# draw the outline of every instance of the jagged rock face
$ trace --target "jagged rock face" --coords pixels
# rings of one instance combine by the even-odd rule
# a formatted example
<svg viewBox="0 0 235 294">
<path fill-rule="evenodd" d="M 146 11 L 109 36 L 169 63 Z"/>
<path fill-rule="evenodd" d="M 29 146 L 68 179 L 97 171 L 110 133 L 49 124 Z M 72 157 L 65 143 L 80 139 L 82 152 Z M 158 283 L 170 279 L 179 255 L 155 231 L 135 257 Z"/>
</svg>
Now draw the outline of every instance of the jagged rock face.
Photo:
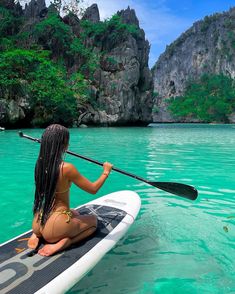
<svg viewBox="0 0 235 294">
<path fill-rule="evenodd" d="M 21 6 L 19 2 L 15 3 L 15 1 L 13 0 L 0 0 L 0 5 L 5 8 L 10 10 L 13 11 L 14 15 L 21 16 L 23 15 L 23 11 Z"/>
<path fill-rule="evenodd" d="M 121 17 L 125 23 L 129 24 L 133 24 L 137 26 L 138 28 L 139 26 L 139 21 L 135 13 L 135 10 L 134 9 L 130 9 L 129 5 L 128 8 L 126 10 L 122 10 L 117 12 L 118 15 L 121 16 Z"/>
<path fill-rule="evenodd" d="M 233 32 L 235 25 L 235 7 L 226 13 L 213 15 L 195 23 L 192 27 L 180 36 L 177 40 L 167 47 L 166 51 L 162 54 L 152 70 L 154 82 L 154 91 L 157 95 L 154 107 L 156 111 L 153 115 L 154 122 L 171 122 L 175 121 L 167 110 L 167 106 L 166 99 L 170 97 L 175 97 L 184 93 L 185 87 L 188 80 L 197 80 L 203 73 L 214 74 L 222 74 L 235 78 L 235 57 L 234 53 L 235 49 L 234 45 L 235 39 L 233 36 Z"/>
<path fill-rule="evenodd" d="M 28 3 L 30 4 L 26 4 L 25 7 L 24 13 L 26 18 L 34 18 L 32 19 L 39 18 L 45 16 L 44 14 L 47 10 L 45 2 L 45 0 L 30 0 L 32 1 Z"/>
<path fill-rule="evenodd" d="M 25 121 L 27 114 L 30 111 L 29 106 L 28 100 L 24 98 L 20 98 L 16 100 L 18 101 L 12 100 L 8 101 L 5 99 L 0 99 L 0 117 L 1 123 L 7 126 L 12 126 L 17 125 L 17 124 L 20 120 L 23 126 L 24 123 L 24 119 Z"/>
<path fill-rule="evenodd" d="M 71 27 L 73 32 L 76 36 L 79 36 L 80 30 L 81 29 L 80 26 L 80 21 L 78 17 L 72 14 L 68 15 L 67 15 L 63 18 L 63 22 Z"/>
<path fill-rule="evenodd" d="M 122 18 L 122 22 L 138 26 L 138 37 L 134 38 L 131 34 L 120 43 L 111 44 L 106 39 L 102 40 L 100 47 L 94 44 L 94 40 L 88 38 L 85 43 L 94 48 L 94 50 L 97 54 L 97 58 L 102 53 L 99 66 L 93 75 L 94 80 L 91 89 L 93 97 L 99 109 L 94 109 L 90 106 L 86 108 L 81 107 L 78 119 L 78 124 L 85 123 L 85 124 L 106 125 L 110 126 L 115 125 L 146 125 L 152 121 L 152 108 L 153 104 L 152 95 L 153 85 L 151 72 L 148 67 L 148 60 L 150 47 L 148 42 L 145 38 L 144 31 L 139 28 L 139 23 L 134 10 L 129 8 L 116 13 Z M 97 5 L 92 5 L 85 13 L 82 19 L 97 22 L 99 21 L 99 14 Z M 69 24 L 74 32 L 79 36 L 79 21 L 75 21 L 71 15 L 63 19 L 65 23 Z M 75 61 L 72 70 L 79 69 L 79 64 Z M 105 50 L 106 54 L 103 54 L 103 50 Z"/>
<path fill-rule="evenodd" d="M 229 117 L 229 119 L 230 123 L 234 124 L 235 122 L 235 112 L 233 112 Z"/>
<path fill-rule="evenodd" d="M 137 53 L 138 49 L 135 41 L 131 36 L 129 39 L 123 44 L 113 49 L 110 53 L 105 56 L 101 65 L 101 69 L 98 74 L 100 82 L 99 86 L 100 90 L 98 101 L 99 105 L 103 106 L 103 110 L 98 113 L 94 118 L 96 124 L 101 116 L 101 124 L 117 124 L 146 123 L 151 121 L 152 100 L 150 91 L 141 91 L 138 84 L 141 78 L 140 63 L 137 57 Z M 115 60 L 116 64 L 109 63 L 109 58 Z"/>
<path fill-rule="evenodd" d="M 100 17 L 98 8 L 97 4 L 94 4 L 92 5 L 88 8 L 86 10 L 82 18 L 84 20 L 88 20 L 94 23 L 96 23 L 100 21 Z"/>
<path fill-rule="evenodd" d="M 97 106 L 95 110 L 91 105 L 79 106 L 77 124 L 82 123 L 100 125 L 146 125 L 152 121 L 152 91 L 153 89 L 152 76 L 148 66 L 148 60 L 150 47 L 143 30 L 139 28 L 139 23 L 134 10 L 129 8 L 118 12 L 124 23 L 136 25 L 138 29 L 138 33 L 134 38 L 130 32 L 119 42 L 110 43 L 110 39 L 104 37 L 100 45 L 94 44 L 94 38 L 87 37 L 85 41 L 85 45 L 93 49 L 93 52 L 97 53 L 98 67 L 94 74 L 94 79 L 91 85 L 91 91 Z M 47 17 L 48 10 L 53 8 L 46 8 L 45 0 L 32 0 L 23 11 L 25 17 L 25 21 L 21 31 L 24 32 L 32 32 L 34 25 Z M 30 112 L 27 107 L 17 100 L 6 106 L 5 99 L 0 105 L 0 116 L 2 112 L 3 121 L 9 124 L 19 121 L 27 121 L 27 116 Z M 71 30 L 78 39 L 82 31 L 81 20 L 75 15 L 69 14 L 62 19 L 64 23 L 70 26 Z M 66 67 L 68 75 L 81 70 L 83 59 L 76 56 L 68 57 L 72 60 L 66 60 Z M 83 20 L 88 20 L 97 24 L 100 20 L 98 6 L 95 4 L 88 8 L 83 17 Z M 52 56 L 53 60 L 58 60 L 56 54 L 52 49 Z M 13 5 L 13 0 L 4 0 L 9 2 Z M 59 52 L 63 51 L 63 48 L 57 48 Z M 99 60 L 101 54 L 102 58 Z"/>
<path fill-rule="evenodd" d="M 15 6 L 14 0 L 1 0 L 1 5 L 6 8 L 9 9 L 14 10 Z"/>
<path fill-rule="evenodd" d="M 96 111 L 92 114 L 85 116 L 83 120 L 86 123 L 91 123 L 105 125 L 127 125 L 136 124 L 145 125 L 152 121 L 152 92 L 153 86 L 151 73 L 148 67 L 149 43 L 145 39 L 144 31 L 139 29 L 138 38 L 134 38 L 130 34 L 126 40 L 110 49 L 101 59 L 100 68 L 95 74 L 95 80 L 97 89 L 96 94 L 96 98 L 101 110 Z M 138 26 L 138 20 L 133 9 L 129 9 L 118 12 L 124 23 L 133 24 Z"/>
</svg>

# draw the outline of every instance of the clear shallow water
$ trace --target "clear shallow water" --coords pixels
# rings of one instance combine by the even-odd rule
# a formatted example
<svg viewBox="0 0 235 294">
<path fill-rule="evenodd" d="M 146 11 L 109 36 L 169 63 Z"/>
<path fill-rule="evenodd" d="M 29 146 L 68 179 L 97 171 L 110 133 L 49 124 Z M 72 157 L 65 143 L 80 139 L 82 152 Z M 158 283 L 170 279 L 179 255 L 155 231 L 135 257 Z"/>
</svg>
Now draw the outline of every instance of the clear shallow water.
<svg viewBox="0 0 235 294">
<path fill-rule="evenodd" d="M 190 293 L 235 293 L 235 168 L 235 125 L 155 125 L 155 127 L 143 128 L 103 128 L 71 129 L 70 150 L 101 161 L 110 160 L 115 166 L 153 181 L 174 181 L 194 185 L 199 191 L 199 199 L 193 202 L 167 193 L 120 174 L 113 172 L 106 184 L 95 197 L 117 190 L 128 189 L 138 192 L 142 200 L 141 211 L 136 221 L 122 240 L 101 261 L 97 266 L 72 289 L 69 293 Z M 16 130 L 0 132 L 0 185 L 1 189 L 0 214 L 1 231 L 0 238 L 1 243 L 31 228 L 31 209 L 34 189 L 33 182 L 33 169 L 40 145 L 18 137 Z M 83 174 L 93 180 L 100 174 L 101 168 L 68 155 L 67 160 L 74 163 Z M 73 187 L 71 194 L 71 207 L 85 203 L 94 197 Z M 41 136 L 42 130 L 23 130 L 26 134 L 36 137 Z"/>
</svg>

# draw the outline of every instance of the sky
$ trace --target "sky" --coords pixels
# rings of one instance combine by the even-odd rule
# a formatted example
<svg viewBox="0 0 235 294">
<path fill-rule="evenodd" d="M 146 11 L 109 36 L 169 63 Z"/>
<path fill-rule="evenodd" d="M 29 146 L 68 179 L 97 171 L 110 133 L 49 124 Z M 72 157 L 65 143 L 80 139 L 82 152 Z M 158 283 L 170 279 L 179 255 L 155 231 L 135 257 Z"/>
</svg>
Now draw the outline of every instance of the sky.
<svg viewBox="0 0 235 294">
<path fill-rule="evenodd" d="M 144 29 L 146 37 L 150 43 L 151 46 L 149 60 L 149 66 L 152 67 L 158 59 L 159 55 L 165 51 L 166 46 L 171 43 L 185 31 L 193 25 L 193 23 L 204 18 L 205 16 L 220 12 L 226 11 L 235 6 L 235 0 L 158 0 L 92 0 L 85 0 L 84 4 L 89 6 L 94 3 L 97 3 L 100 12 L 100 16 L 102 20 L 111 16 L 119 10 L 125 9 L 129 6 L 134 9 L 138 18 L 140 23 L 140 27 Z"/>
<path fill-rule="evenodd" d="M 185 31 L 191 27 L 193 23 L 204 18 L 205 16 L 214 14 L 214 13 L 226 11 L 235 6 L 235 0 L 157 0 L 83 0 L 83 7 L 87 7 L 97 2 L 99 9 L 101 20 L 111 17 L 114 14 L 119 10 L 125 9 L 129 6 L 134 9 L 139 20 L 140 26 L 145 32 L 146 39 L 149 41 L 151 46 L 149 60 L 150 69 L 155 64 L 160 54 L 165 51 L 166 46 L 170 44 Z M 47 4 L 51 0 L 46 0 Z"/>
</svg>

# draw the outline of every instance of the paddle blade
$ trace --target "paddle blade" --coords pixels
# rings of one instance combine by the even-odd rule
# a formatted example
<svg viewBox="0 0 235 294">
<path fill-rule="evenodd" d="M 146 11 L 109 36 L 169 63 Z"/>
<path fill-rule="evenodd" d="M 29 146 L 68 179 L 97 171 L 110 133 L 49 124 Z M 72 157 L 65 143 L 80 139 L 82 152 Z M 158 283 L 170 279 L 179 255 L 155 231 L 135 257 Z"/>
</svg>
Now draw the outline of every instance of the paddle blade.
<svg viewBox="0 0 235 294">
<path fill-rule="evenodd" d="M 198 191 L 193 187 L 189 185 L 179 183 L 169 182 L 147 182 L 151 185 L 157 188 L 165 191 L 191 200 L 195 200 L 196 199 L 198 195 Z"/>
</svg>

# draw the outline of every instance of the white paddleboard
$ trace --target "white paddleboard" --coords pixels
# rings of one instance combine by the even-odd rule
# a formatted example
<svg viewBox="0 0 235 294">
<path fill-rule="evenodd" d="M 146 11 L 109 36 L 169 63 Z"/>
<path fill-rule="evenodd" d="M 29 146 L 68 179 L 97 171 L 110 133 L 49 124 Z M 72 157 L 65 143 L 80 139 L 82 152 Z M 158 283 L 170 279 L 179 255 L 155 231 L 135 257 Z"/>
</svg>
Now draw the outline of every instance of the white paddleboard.
<svg viewBox="0 0 235 294">
<path fill-rule="evenodd" d="M 29 231 L 19 236 L 0 245 L 0 293 L 19 294 L 19 293 L 30 294 L 34 293 L 41 294 L 57 294 L 64 293 L 74 285 L 96 265 L 101 259 L 118 241 L 126 232 L 135 219 L 139 211 L 141 203 L 140 198 L 134 191 L 119 191 L 104 196 L 87 203 L 77 208 L 80 214 L 93 214 L 97 215 L 98 221 L 98 229 L 91 237 L 61 252 L 49 257 L 44 257 L 27 248 L 27 241 L 32 232 Z"/>
</svg>

